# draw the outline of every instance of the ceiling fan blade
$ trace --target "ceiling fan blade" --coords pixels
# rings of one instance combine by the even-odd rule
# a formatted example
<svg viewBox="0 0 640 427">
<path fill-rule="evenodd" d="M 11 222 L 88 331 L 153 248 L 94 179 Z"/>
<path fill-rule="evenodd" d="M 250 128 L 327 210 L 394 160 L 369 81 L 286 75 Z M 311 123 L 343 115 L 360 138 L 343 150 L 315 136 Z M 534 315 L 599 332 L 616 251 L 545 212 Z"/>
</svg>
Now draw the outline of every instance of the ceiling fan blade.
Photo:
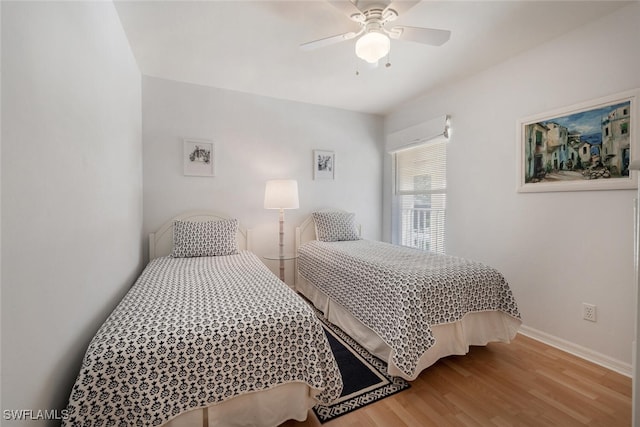
<svg viewBox="0 0 640 427">
<path fill-rule="evenodd" d="M 385 13 L 389 9 L 393 10 L 400 16 L 410 9 L 422 1 L 420 0 L 395 0 L 385 8 Z M 383 11 L 383 17 L 385 14 Z"/>
<path fill-rule="evenodd" d="M 328 0 L 328 4 L 329 3 L 351 19 L 358 22 L 364 21 L 364 15 L 360 9 L 351 1 L 347 0 Z"/>
<path fill-rule="evenodd" d="M 300 47 L 303 50 L 311 50 L 323 47 L 343 41 L 351 39 L 356 37 L 357 33 L 353 32 L 348 32 L 346 33 L 340 34 L 332 36 L 301 44 Z"/>
<path fill-rule="evenodd" d="M 427 28 L 403 26 L 397 26 L 388 30 L 390 37 L 404 40 L 408 40 L 420 43 L 436 46 L 440 46 L 450 39 L 451 31 L 445 30 Z"/>
</svg>

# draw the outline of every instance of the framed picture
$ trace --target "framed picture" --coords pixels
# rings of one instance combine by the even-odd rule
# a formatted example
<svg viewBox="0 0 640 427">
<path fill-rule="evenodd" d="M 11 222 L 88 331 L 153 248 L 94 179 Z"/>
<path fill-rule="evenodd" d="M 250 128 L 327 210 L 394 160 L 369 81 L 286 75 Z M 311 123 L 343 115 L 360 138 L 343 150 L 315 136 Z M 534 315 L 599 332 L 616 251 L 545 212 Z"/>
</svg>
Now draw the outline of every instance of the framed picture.
<svg viewBox="0 0 640 427">
<path fill-rule="evenodd" d="M 637 188 L 636 172 L 629 169 L 630 162 L 639 157 L 638 144 L 638 97 L 640 90 L 637 89 L 567 107 L 519 120 L 517 124 L 517 192 L 535 192 L 632 189 Z"/>
<path fill-rule="evenodd" d="M 183 155 L 184 175 L 187 176 L 215 176 L 215 146 L 212 141 L 191 139 L 186 139 L 183 141 L 184 147 Z"/>
<path fill-rule="evenodd" d="M 313 150 L 313 161 L 314 173 L 313 175 L 314 179 L 335 179 L 335 154 L 333 151 L 319 150 Z"/>
</svg>

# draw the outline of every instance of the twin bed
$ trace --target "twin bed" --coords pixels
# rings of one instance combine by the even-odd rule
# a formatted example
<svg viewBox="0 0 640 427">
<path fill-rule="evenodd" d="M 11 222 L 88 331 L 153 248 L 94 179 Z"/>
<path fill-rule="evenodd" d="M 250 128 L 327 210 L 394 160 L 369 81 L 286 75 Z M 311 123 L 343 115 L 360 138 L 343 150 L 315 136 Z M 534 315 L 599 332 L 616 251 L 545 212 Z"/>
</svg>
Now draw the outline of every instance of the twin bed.
<svg viewBox="0 0 640 427">
<path fill-rule="evenodd" d="M 163 425 L 172 427 L 219 426 L 275 426 L 289 419 L 305 420 L 311 406 L 319 402 L 327 403 L 340 396 L 342 380 L 322 327 L 311 307 L 282 282 L 252 253 L 246 250 L 247 232 L 238 227 L 237 221 L 218 214 L 199 212 L 179 216 L 168 222 L 150 237 L 150 262 L 127 294 L 99 330 L 89 346 L 68 404 L 69 416 L 64 426 L 148 426 Z"/>
<path fill-rule="evenodd" d="M 105 426 L 275 426 L 289 419 L 305 420 L 310 408 L 317 403 L 327 404 L 339 397 L 342 387 L 341 376 L 321 325 L 310 305 L 276 277 L 248 248 L 249 233 L 238 226 L 237 220 L 209 212 L 193 212 L 175 217 L 150 236 L 150 263 L 90 343 L 69 401 L 69 416 L 64 425 Z M 352 214 L 335 211 L 315 213 L 296 230 L 297 265 L 296 289 L 323 312 L 325 316 L 389 365 L 389 373 L 411 380 L 442 356 L 467 353 L 469 345 L 483 345 L 491 341 L 509 341 L 516 333 L 521 320 L 510 289 L 499 272 L 480 263 L 360 239 Z"/>
<path fill-rule="evenodd" d="M 296 290 L 311 300 L 330 322 L 338 326 L 370 352 L 387 363 L 389 374 L 413 380 L 426 368 L 444 356 L 467 354 L 470 345 L 485 345 L 493 341 L 508 342 L 514 338 L 521 323 L 520 315 L 511 291 L 502 274 L 495 269 L 478 262 L 360 238 L 360 231 L 351 213 L 333 210 L 322 212 L 315 212 L 296 229 L 296 243 L 298 271 L 296 279 Z"/>
</svg>

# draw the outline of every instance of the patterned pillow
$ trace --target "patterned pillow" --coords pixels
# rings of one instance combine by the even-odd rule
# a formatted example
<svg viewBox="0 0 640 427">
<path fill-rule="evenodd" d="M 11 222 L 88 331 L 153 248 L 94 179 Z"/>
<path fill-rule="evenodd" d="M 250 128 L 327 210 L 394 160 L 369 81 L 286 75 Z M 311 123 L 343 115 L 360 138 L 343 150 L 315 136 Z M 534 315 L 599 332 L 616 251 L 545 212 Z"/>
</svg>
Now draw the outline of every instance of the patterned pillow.
<svg viewBox="0 0 640 427">
<path fill-rule="evenodd" d="M 355 223 L 355 216 L 353 213 L 341 212 L 313 212 L 312 216 L 315 222 L 316 232 L 318 240 L 328 242 L 337 241 L 360 240 L 360 238 Z"/>
<path fill-rule="evenodd" d="M 182 221 L 178 220 L 174 221 L 173 248 L 171 256 L 176 258 L 191 257 L 232 255 L 238 253 L 238 249 L 236 237 L 238 229 L 238 223 L 237 219 L 230 219 L 228 220 L 210 221 L 200 222 Z"/>
</svg>

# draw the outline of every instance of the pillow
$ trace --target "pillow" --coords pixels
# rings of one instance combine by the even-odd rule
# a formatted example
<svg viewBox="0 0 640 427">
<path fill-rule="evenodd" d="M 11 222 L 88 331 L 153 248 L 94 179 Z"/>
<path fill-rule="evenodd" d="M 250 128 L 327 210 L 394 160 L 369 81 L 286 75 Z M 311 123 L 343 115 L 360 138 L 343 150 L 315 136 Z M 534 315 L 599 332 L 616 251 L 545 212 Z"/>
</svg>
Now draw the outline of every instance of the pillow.
<svg viewBox="0 0 640 427">
<path fill-rule="evenodd" d="M 335 212 L 313 212 L 312 215 L 316 228 L 316 232 L 318 240 L 327 242 L 338 241 L 360 240 L 355 223 L 355 215 L 352 213 L 333 211 Z"/>
<path fill-rule="evenodd" d="M 237 219 L 197 222 L 174 220 L 173 235 L 173 247 L 171 256 L 176 258 L 189 257 L 219 256 L 237 254 L 238 250 L 236 236 L 238 229 L 238 223 Z"/>
</svg>

